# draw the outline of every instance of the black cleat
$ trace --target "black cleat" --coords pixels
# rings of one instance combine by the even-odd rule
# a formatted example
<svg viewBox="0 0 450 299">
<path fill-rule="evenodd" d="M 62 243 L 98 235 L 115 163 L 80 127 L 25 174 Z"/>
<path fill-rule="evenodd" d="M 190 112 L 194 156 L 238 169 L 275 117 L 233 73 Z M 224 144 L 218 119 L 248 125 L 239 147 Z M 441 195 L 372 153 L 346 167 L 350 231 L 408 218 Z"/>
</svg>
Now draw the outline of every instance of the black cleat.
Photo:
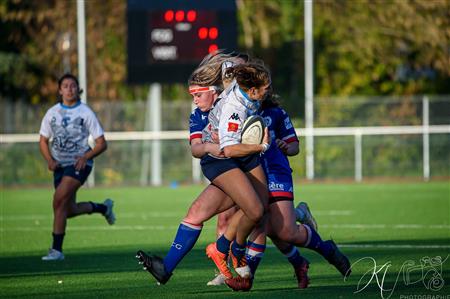
<svg viewBox="0 0 450 299">
<path fill-rule="evenodd" d="M 327 261 L 331 264 L 335 266 L 338 271 L 346 278 L 351 274 L 351 267 L 349 259 L 341 252 L 333 240 L 329 240 L 324 242 L 329 243 L 332 248 L 333 248 L 331 253 L 330 256 L 326 257 Z"/>
<path fill-rule="evenodd" d="M 141 250 L 139 250 L 136 255 L 136 258 L 139 260 L 139 264 L 143 264 L 144 270 L 148 271 L 160 284 L 164 284 L 168 281 L 172 274 L 173 273 L 167 273 L 165 269 L 163 261 L 160 257 L 154 256 L 150 256 Z"/>
</svg>

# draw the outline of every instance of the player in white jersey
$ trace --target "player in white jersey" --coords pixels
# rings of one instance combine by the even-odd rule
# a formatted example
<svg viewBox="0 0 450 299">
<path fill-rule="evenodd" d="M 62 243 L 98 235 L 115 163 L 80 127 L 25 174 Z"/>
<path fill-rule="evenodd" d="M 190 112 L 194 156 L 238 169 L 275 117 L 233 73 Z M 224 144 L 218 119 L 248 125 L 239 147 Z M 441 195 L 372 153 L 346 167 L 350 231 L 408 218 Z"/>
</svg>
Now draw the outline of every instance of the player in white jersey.
<svg viewBox="0 0 450 299">
<path fill-rule="evenodd" d="M 92 170 L 94 158 L 106 150 L 107 146 L 103 129 L 93 111 L 85 104 L 80 101 L 81 91 L 76 77 L 70 74 L 65 74 L 58 80 L 58 94 L 59 102 L 48 110 L 41 123 L 39 144 L 41 153 L 47 162 L 49 170 L 53 171 L 55 191 L 53 197 L 53 210 L 54 214 L 53 229 L 53 243 L 47 255 L 42 257 L 43 261 L 63 260 L 62 244 L 65 234 L 67 218 L 78 216 L 84 214 L 98 213 L 102 214 L 110 225 L 115 222 L 115 216 L 113 212 L 113 203 L 112 199 L 106 199 L 103 203 L 85 202 L 76 203 L 76 193 L 86 180 Z M 95 139 L 95 146 L 91 149 L 88 143 L 89 135 Z"/>
</svg>

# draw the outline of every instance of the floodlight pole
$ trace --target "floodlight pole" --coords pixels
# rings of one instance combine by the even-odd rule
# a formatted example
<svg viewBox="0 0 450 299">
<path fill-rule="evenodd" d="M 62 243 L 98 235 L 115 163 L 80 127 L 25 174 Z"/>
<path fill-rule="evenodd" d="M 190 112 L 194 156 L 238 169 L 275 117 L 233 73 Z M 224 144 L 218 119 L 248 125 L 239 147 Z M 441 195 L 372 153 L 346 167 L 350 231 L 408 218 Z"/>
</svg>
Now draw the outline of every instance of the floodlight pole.
<svg viewBox="0 0 450 299">
<path fill-rule="evenodd" d="M 305 141 L 306 153 L 306 171 L 307 179 L 311 180 L 314 179 L 314 147 L 313 124 L 314 119 L 313 110 L 313 0 L 304 0 L 304 7 L 305 53 L 305 121 L 306 137 Z"/>
</svg>

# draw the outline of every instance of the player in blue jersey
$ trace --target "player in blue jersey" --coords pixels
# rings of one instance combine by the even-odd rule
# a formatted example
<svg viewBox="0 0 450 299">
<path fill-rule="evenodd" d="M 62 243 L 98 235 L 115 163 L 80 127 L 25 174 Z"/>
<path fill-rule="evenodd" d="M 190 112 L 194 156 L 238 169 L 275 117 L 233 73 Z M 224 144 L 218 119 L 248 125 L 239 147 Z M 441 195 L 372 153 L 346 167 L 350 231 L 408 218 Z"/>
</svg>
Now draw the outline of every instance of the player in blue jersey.
<svg viewBox="0 0 450 299">
<path fill-rule="evenodd" d="M 106 199 L 103 203 L 85 202 L 76 203 L 76 193 L 86 180 L 92 170 L 94 158 L 106 150 L 107 146 L 103 130 L 93 111 L 86 105 L 80 101 L 81 91 L 76 77 L 70 74 L 66 74 L 58 80 L 58 94 L 59 102 L 48 110 L 41 123 L 39 144 L 41 152 L 48 165 L 48 169 L 53 171 L 55 192 L 53 196 L 53 210 L 54 214 L 53 229 L 53 243 L 47 255 L 41 258 L 45 261 L 64 260 L 62 246 L 65 233 L 67 218 L 75 217 L 84 214 L 98 213 L 102 214 L 110 225 L 114 223 L 113 203 L 112 199 Z M 95 146 L 91 149 L 88 143 L 89 134 L 95 139 Z"/>
<path fill-rule="evenodd" d="M 342 254 L 336 245 L 332 240 L 323 241 L 317 232 L 317 226 L 305 204 L 303 212 L 309 214 L 309 220 L 302 224 L 296 224 L 298 209 L 293 206 L 293 188 L 292 173 L 287 156 L 297 155 L 299 151 L 299 142 L 291 121 L 286 112 L 280 108 L 275 96 L 269 94 L 263 102 L 260 113 L 269 129 L 272 141 L 270 147 L 262 156 L 262 164 L 268 180 L 269 194 L 269 219 L 265 232 L 286 256 L 293 265 L 298 281 L 299 288 L 306 288 L 310 280 L 306 276 L 309 266 L 309 262 L 298 254 L 297 247 L 303 247 L 311 249 L 319 253 L 343 275 L 347 277 L 350 273 L 350 264 L 346 256 Z M 236 277 L 226 281 L 227 285 L 236 290 L 250 290 L 253 280 Z M 247 261 L 254 274 L 264 251 L 264 246 L 259 246 L 259 252 L 254 250 L 247 253 Z M 260 244 L 264 235 L 255 238 Z"/>
</svg>

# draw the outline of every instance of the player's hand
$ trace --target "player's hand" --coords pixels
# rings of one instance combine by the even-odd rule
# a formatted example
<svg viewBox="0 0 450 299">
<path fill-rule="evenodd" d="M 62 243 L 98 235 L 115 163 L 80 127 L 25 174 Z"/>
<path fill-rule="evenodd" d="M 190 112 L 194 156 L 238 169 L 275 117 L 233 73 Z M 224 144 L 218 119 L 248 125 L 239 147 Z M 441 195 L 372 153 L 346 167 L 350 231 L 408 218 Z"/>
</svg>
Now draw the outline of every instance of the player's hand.
<svg viewBox="0 0 450 299">
<path fill-rule="evenodd" d="M 221 158 L 225 157 L 223 151 L 221 150 L 219 145 L 214 143 L 208 143 L 208 152 L 213 155 L 217 157 L 221 157 Z"/>
<path fill-rule="evenodd" d="M 51 171 L 55 171 L 58 166 L 58 164 L 55 160 L 51 159 L 52 160 L 48 161 L 48 169 Z"/>
<path fill-rule="evenodd" d="M 288 144 L 285 142 L 279 139 L 276 139 L 275 141 L 277 145 L 278 148 L 286 155 L 287 155 L 288 148 Z"/>
<path fill-rule="evenodd" d="M 87 158 L 86 158 L 83 156 L 78 158 L 75 164 L 75 170 L 79 171 L 84 169 L 86 166 L 87 162 Z"/>
<path fill-rule="evenodd" d="M 211 134 L 212 141 L 217 144 L 221 143 L 220 142 L 219 135 L 218 136 L 218 131 L 216 130 L 214 131 L 212 131 Z"/>
</svg>

